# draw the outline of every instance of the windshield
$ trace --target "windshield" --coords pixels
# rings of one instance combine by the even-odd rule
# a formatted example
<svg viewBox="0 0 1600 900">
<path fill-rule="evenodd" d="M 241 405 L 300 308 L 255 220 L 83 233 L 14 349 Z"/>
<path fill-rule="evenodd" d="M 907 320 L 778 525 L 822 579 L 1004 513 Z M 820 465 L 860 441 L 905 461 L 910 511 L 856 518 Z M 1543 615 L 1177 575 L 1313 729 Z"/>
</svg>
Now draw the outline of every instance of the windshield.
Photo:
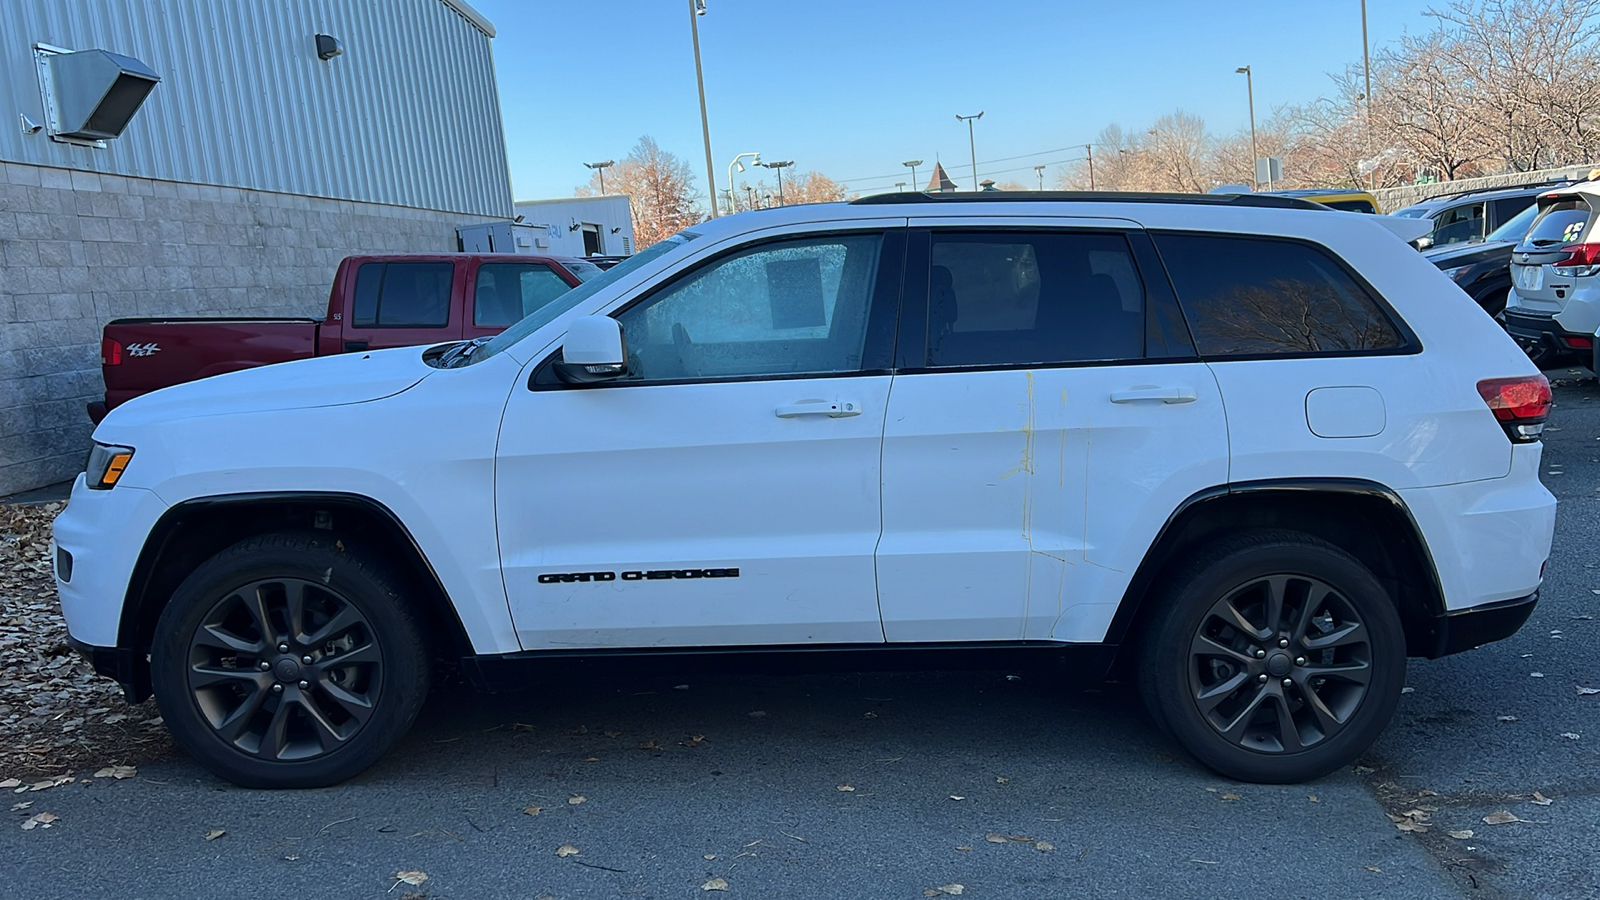
<svg viewBox="0 0 1600 900">
<path fill-rule="evenodd" d="M 1487 236 L 1486 241 L 1520 241 L 1527 232 L 1530 224 L 1539 211 L 1536 205 L 1530 205 L 1515 216 L 1505 222 Z"/>
<path fill-rule="evenodd" d="M 1429 212 L 1427 209 L 1419 207 L 1410 207 L 1393 212 L 1392 215 L 1399 217 L 1418 218 L 1422 218 L 1427 216 Z"/>
<path fill-rule="evenodd" d="M 597 271 L 584 279 L 583 283 L 529 314 L 484 344 L 471 356 L 470 363 L 477 363 L 498 354 L 549 323 L 642 265 L 667 253 L 698 236 L 691 232 L 682 232 L 663 240 L 621 262 L 609 269 Z"/>
</svg>

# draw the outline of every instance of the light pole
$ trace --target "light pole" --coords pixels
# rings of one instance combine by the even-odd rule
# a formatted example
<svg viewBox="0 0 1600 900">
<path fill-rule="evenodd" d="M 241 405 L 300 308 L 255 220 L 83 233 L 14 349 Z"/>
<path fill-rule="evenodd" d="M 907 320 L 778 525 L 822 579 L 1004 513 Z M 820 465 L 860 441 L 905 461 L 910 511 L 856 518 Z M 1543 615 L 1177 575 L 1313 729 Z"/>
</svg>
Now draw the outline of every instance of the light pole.
<svg viewBox="0 0 1600 900">
<path fill-rule="evenodd" d="M 910 168 L 911 172 L 911 183 L 913 191 L 919 190 L 916 175 L 916 167 L 923 164 L 923 160 L 918 159 L 916 160 L 910 160 L 903 162 L 903 166 Z"/>
<path fill-rule="evenodd" d="M 973 132 L 973 121 L 982 117 L 985 113 L 981 110 L 978 114 L 971 116 L 956 115 L 957 121 L 965 121 L 969 126 L 969 149 L 971 153 L 971 157 L 974 181 L 974 191 L 979 190 L 978 179 L 975 156 L 975 140 Z"/>
<path fill-rule="evenodd" d="M 1372 93 L 1370 73 L 1370 62 L 1368 32 L 1366 9 L 1366 0 L 1361 0 L 1361 15 L 1363 42 L 1363 56 L 1365 87 L 1364 101 L 1365 123 L 1365 145 L 1368 156 L 1372 157 L 1371 126 L 1371 113 Z M 1372 187 L 1376 189 L 1377 181 L 1377 169 L 1375 165 L 1372 174 Z"/>
<path fill-rule="evenodd" d="M 1247 96 L 1249 109 L 1252 155 L 1252 183 L 1256 188 L 1260 188 L 1260 183 L 1256 176 L 1255 169 L 1258 165 L 1259 155 L 1257 147 L 1256 129 L 1253 108 L 1253 84 L 1251 67 L 1247 65 L 1236 69 L 1236 74 L 1245 74 L 1247 79 Z"/>
<path fill-rule="evenodd" d="M 1034 168 L 1038 177 L 1039 190 L 1043 191 L 1043 174 L 1047 166 L 1045 165 L 1036 165 Z"/>
<path fill-rule="evenodd" d="M 903 192 L 907 182 L 900 181 L 902 182 L 896 182 L 895 185 L 897 189 L 897 192 Z"/>
<path fill-rule="evenodd" d="M 697 79 L 708 182 L 708 195 L 710 199 L 710 215 L 714 219 L 718 214 L 711 145 L 709 135 L 709 128 L 698 34 L 698 16 L 705 14 L 705 0 L 689 0 L 690 20 Z"/>
<path fill-rule="evenodd" d="M 1092 144 L 1085 144 L 1088 162 L 1088 168 L 1090 184 L 1090 191 L 1096 190 L 1095 184 L 1094 167 L 1094 161 L 1092 149 Z"/>
<path fill-rule="evenodd" d="M 739 161 L 747 157 L 753 157 L 753 164 L 760 164 L 760 152 L 753 152 L 741 153 L 732 160 L 728 167 L 728 189 L 730 198 L 731 212 L 737 212 L 736 195 L 734 185 L 734 175 L 735 169 L 740 172 L 745 171 L 745 166 Z"/>
<path fill-rule="evenodd" d="M 778 186 L 778 202 L 780 206 L 785 205 L 783 193 L 782 169 L 794 165 L 793 159 L 786 161 L 776 161 L 756 164 L 776 171 Z"/>
<path fill-rule="evenodd" d="M 605 195 L 604 172 L 606 168 L 614 166 L 614 160 L 609 160 L 593 163 L 583 163 L 584 167 L 597 171 L 600 181 L 600 190 L 602 195 Z"/>
</svg>

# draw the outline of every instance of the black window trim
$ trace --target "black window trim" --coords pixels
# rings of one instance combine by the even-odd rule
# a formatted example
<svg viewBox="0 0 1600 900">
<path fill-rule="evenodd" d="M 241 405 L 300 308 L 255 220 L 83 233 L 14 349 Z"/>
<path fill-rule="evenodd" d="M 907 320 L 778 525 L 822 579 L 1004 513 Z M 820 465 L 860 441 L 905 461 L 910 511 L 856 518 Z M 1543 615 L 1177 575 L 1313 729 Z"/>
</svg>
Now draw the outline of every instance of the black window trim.
<svg viewBox="0 0 1600 900">
<path fill-rule="evenodd" d="M 568 384 L 555 376 L 553 367 L 563 348 L 557 347 L 535 366 L 526 384 L 530 391 L 616 389 L 669 386 L 877 376 L 892 375 L 897 325 L 905 294 L 904 281 L 907 227 L 899 224 L 796 232 L 768 236 L 732 246 L 672 275 L 669 279 L 653 285 L 623 305 L 605 314 L 616 318 L 680 282 L 726 259 L 768 245 L 822 238 L 878 235 L 881 239 L 877 272 L 871 290 L 862 363 L 882 361 L 883 365 L 867 366 L 851 371 L 815 373 L 777 373 L 628 381 L 616 380 L 584 384 Z"/>
<path fill-rule="evenodd" d="M 1155 260 L 1153 246 L 1148 244 L 1148 230 L 1134 225 L 1124 227 L 1045 222 L 1026 224 L 986 224 L 976 221 L 968 223 L 913 227 L 907 258 L 904 297 L 919 297 L 915 302 L 902 301 L 903 316 L 900 331 L 902 337 L 911 336 L 910 340 L 902 340 L 896 355 L 896 375 L 950 374 L 995 371 L 1031 371 L 1096 367 L 1159 365 L 1200 362 L 1197 354 L 1131 359 L 1009 363 L 995 363 L 965 366 L 927 366 L 927 326 L 931 297 L 929 293 L 932 242 L 936 232 L 957 232 L 968 234 L 980 232 L 1036 234 L 1042 232 L 1082 234 L 1113 234 L 1123 237 L 1129 245 L 1130 257 L 1145 293 L 1143 337 L 1148 352 L 1151 310 L 1163 287 L 1146 268 Z M 1173 292 L 1167 296 L 1185 332 L 1189 329 Z M 1173 291 L 1164 268 L 1158 272 L 1167 292 Z M 1192 349 L 1192 339 L 1185 333 L 1183 337 Z"/>
<path fill-rule="evenodd" d="M 1421 340 L 1383 294 L 1344 260 L 1342 256 L 1326 244 L 1297 236 L 1270 235 L 1198 229 L 1181 229 L 1165 228 L 1149 230 L 1156 254 L 1160 256 L 1160 238 L 1164 235 L 1190 237 L 1197 236 L 1298 244 L 1317 251 L 1366 292 L 1402 339 L 1400 347 L 1350 351 L 1324 351 L 1207 355 L 1197 349 L 1198 358 L 1207 363 L 1292 359 L 1347 358 L 1417 355 L 1424 351 Z M 1172 286 L 1181 310 L 1183 302 L 1174 280 Z"/>
</svg>

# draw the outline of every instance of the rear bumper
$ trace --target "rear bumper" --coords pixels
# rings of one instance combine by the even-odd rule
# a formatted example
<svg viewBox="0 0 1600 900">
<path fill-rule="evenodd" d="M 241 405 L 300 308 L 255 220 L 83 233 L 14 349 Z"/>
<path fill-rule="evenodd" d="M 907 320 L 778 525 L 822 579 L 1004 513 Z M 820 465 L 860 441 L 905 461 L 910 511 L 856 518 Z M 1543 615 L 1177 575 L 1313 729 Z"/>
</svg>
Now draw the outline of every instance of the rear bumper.
<svg viewBox="0 0 1600 900">
<path fill-rule="evenodd" d="M 1543 348 L 1564 353 L 1578 351 L 1586 358 L 1594 345 L 1595 335 L 1570 331 L 1560 324 L 1553 315 L 1530 313 L 1518 307 L 1507 307 L 1502 315 L 1505 330 L 1524 350 L 1530 352 Z"/>
<path fill-rule="evenodd" d="M 1435 618 L 1435 639 L 1430 658 L 1436 658 L 1461 652 L 1509 637 L 1521 628 L 1530 617 L 1539 598 L 1536 592 L 1529 596 L 1441 614 Z"/>
</svg>

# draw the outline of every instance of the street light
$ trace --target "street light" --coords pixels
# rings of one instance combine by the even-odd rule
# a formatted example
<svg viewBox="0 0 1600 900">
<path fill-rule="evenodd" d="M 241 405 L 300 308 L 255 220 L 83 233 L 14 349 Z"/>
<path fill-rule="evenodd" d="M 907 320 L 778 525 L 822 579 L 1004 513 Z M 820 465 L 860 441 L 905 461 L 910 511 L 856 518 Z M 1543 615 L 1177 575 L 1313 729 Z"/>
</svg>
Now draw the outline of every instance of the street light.
<svg viewBox="0 0 1600 900">
<path fill-rule="evenodd" d="M 975 189 L 975 191 L 979 189 L 975 155 L 975 141 L 973 133 L 973 121 L 982 117 L 985 113 L 981 110 L 978 114 L 971 116 L 956 115 L 957 121 L 966 121 L 969 126 L 969 149 L 971 152 L 971 157 Z"/>
<path fill-rule="evenodd" d="M 604 174 L 604 169 L 614 166 L 615 160 L 608 160 L 594 163 L 583 163 L 584 167 L 597 171 L 600 181 L 600 190 L 602 195 L 605 195 Z"/>
<path fill-rule="evenodd" d="M 710 215 L 714 219 L 718 214 L 711 145 L 709 135 L 709 129 L 698 35 L 698 24 L 697 17 L 706 14 L 705 0 L 689 0 L 690 20 L 697 79 L 708 182 L 708 193 L 710 200 Z"/>
<path fill-rule="evenodd" d="M 914 191 L 918 190 L 916 172 L 916 167 L 923 164 L 923 160 L 918 159 L 916 160 L 909 160 L 902 163 L 903 166 L 910 168 L 911 172 L 911 184 Z"/>
<path fill-rule="evenodd" d="M 1047 166 L 1045 165 L 1036 165 L 1034 168 L 1038 177 L 1039 190 L 1043 191 L 1043 174 Z"/>
<path fill-rule="evenodd" d="M 794 165 L 793 159 L 786 161 L 776 161 L 756 164 L 776 171 L 778 186 L 778 202 L 780 206 L 785 205 L 783 197 L 783 192 L 782 169 Z"/>
<path fill-rule="evenodd" d="M 1255 122 L 1253 110 L 1253 83 L 1251 67 L 1247 65 L 1236 69 L 1236 74 L 1245 74 L 1247 79 L 1247 95 L 1249 108 L 1252 154 L 1252 170 L 1257 166 L 1259 158 L 1257 144 Z M 1256 173 L 1252 171 L 1252 183 L 1256 188 L 1260 188 L 1260 182 L 1256 177 Z"/>
<path fill-rule="evenodd" d="M 896 182 L 895 185 L 897 189 L 897 192 L 903 192 L 904 189 L 907 183 L 903 181 L 899 182 Z"/>
<path fill-rule="evenodd" d="M 734 187 L 734 173 L 736 169 L 741 173 L 745 171 L 745 166 L 739 161 L 747 157 L 753 157 L 752 163 L 760 165 L 760 152 L 752 152 L 742 153 L 735 157 L 728 167 L 728 180 L 730 200 L 733 212 L 737 212 L 737 205 L 734 199 L 736 195 Z"/>
</svg>

